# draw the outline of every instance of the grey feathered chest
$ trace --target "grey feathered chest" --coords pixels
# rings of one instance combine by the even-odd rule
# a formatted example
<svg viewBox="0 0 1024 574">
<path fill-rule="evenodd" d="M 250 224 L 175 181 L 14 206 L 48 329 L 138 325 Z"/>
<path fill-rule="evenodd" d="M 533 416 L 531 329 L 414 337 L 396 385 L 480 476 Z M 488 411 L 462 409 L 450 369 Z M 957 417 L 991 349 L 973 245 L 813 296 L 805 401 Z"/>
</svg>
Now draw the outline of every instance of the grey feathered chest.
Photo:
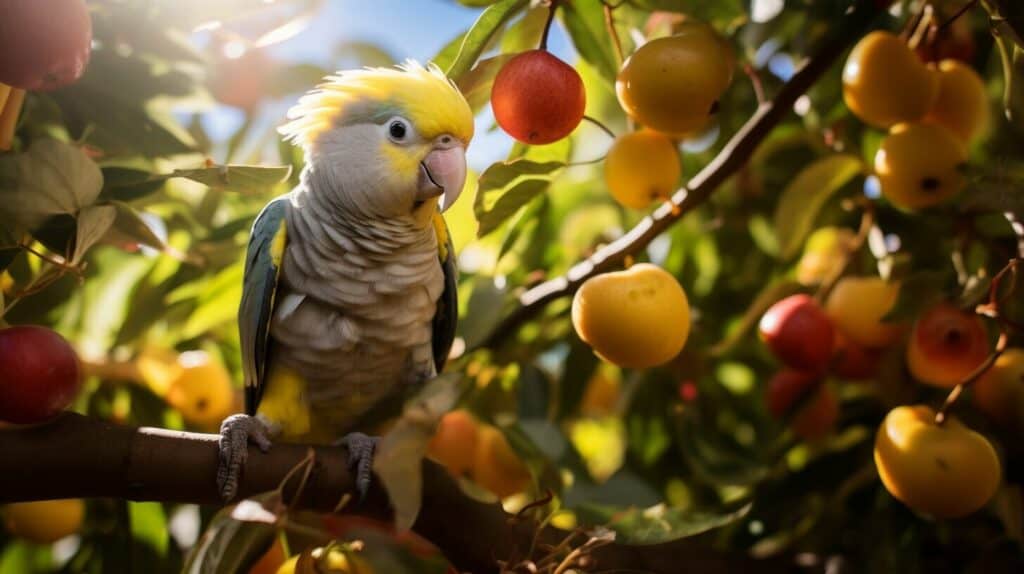
<svg viewBox="0 0 1024 574">
<path fill-rule="evenodd" d="M 356 418 L 399 385 L 422 382 L 436 373 L 431 349 L 432 321 L 445 283 L 433 227 L 418 225 L 411 217 L 379 221 L 349 221 L 334 214 L 301 187 L 293 191 L 286 217 L 288 240 L 282 262 L 281 279 L 270 327 L 272 358 L 295 370 L 307 380 L 307 404 L 339 425 Z"/>
</svg>

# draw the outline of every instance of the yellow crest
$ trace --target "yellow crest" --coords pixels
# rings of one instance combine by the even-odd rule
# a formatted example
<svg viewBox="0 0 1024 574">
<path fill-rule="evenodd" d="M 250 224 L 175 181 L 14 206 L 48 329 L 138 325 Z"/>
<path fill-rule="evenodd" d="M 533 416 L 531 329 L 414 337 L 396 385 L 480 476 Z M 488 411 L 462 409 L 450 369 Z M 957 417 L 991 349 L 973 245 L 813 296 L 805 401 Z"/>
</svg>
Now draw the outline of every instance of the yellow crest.
<svg viewBox="0 0 1024 574">
<path fill-rule="evenodd" d="M 326 131 L 336 126 L 368 121 L 380 123 L 395 115 L 400 115 L 410 120 L 422 136 L 429 139 L 448 133 L 468 144 L 473 135 L 473 113 L 462 94 L 437 66 L 430 64 L 426 67 L 412 60 L 407 60 L 404 64 L 391 68 L 368 68 L 340 72 L 328 78 L 314 90 L 303 96 L 287 115 L 290 121 L 277 130 L 288 140 L 303 147 L 311 145 Z"/>
</svg>

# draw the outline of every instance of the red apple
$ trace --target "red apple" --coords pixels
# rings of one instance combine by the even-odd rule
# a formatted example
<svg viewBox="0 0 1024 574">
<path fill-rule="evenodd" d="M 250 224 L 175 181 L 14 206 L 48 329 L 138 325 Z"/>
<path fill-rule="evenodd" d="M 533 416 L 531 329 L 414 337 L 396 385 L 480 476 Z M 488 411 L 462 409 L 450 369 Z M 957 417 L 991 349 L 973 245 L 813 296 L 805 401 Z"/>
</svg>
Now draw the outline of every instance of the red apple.
<svg viewBox="0 0 1024 574">
<path fill-rule="evenodd" d="M 28 90 L 52 90 L 69 84 L 81 77 L 89 60 L 92 41 L 92 24 L 84 0 L 0 0 L 0 83 Z"/>
<path fill-rule="evenodd" d="M 835 338 L 835 349 L 832 367 L 832 371 L 841 378 L 852 380 L 861 380 L 871 378 L 877 374 L 882 355 L 879 350 L 866 348 L 850 341 L 837 330 Z"/>
<path fill-rule="evenodd" d="M 832 389 L 823 383 L 818 374 L 786 369 L 777 373 L 770 381 L 766 390 L 766 401 L 769 412 L 777 418 L 788 418 L 791 429 L 798 436 L 806 440 L 815 440 L 821 438 L 831 430 L 838 419 L 839 411 L 839 403 Z"/>
<path fill-rule="evenodd" d="M 920 382 L 941 387 L 953 387 L 968 376 L 986 359 L 990 352 L 990 345 L 984 325 L 978 315 L 966 312 L 949 303 L 941 303 L 929 309 L 919 317 L 914 326 L 907 349 L 907 365 L 912 375 Z"/>
<path fill-rule="evenodd" d="M 532 145 L 552 143 L 569 135 L 578 125 L 583 117 L 586 100 L 585 89 L 581 78 L 576 70 L 545 50 L 531 50 L 517 55 L 506 63 L 496 76 L 492 89 L 491 102 L 496 121 L 504 131 L 521 142 Z"/>
<path fill-rule="evenodd" d="M 214 98 L 221 103 L 249 111 L 253 110 L 266 98 L 273 69 L 275 64 L 263 48 L 255 47 L 250 48 L 241 44 L 217 40 L 214 45 L 215 53 L 211 63 L 208 87 Z"/>
<path fill-rule="evenodd" d="M 0 330 L 0 420 L 18 424 L 38 423 L 52 418 L 61 412 L 73 401 L 81 386 L 82 380 L 78 358 L 75 352 L 65 339 L 55 332 L 45 327 L 26 325 Z"/>
<path fill-rule="evenodd" d="M 828 364 L 832 354 L 835 336 L 835 331 L 831 321 L 817 302 L 807 294 L 798 294 L 786 298 L 774 304 L 763 316 L 759 325 L 759 332 L 762 339 L 779 359 L 788 366 L 805 371 L 823 371 Z"/>
</svg>

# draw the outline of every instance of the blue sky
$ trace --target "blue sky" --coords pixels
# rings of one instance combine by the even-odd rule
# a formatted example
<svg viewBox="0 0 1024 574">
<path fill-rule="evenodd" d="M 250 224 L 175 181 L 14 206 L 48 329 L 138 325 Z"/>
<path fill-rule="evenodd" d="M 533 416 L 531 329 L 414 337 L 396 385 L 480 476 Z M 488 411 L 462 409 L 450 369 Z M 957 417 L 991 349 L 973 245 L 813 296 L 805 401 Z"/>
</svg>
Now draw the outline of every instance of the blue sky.
<svg viewBox="0 0 1024 574">
<path fill-rule="evenodd" d="M 466 7 L 453 0 L 326 0 L 321 11 L 308 27 L 296 36 L 271 48 L 272 55 L 286 61 L 315 63 L 330 70 L 345 63 L 337 61 L 334 50 L 341 42 L 360 41 L 376 44 L 400 61 L 409 58 L 427 61 L 452 39 L 472 25 L 483 9 Z M 493 125 L 493 118 L 486 108 L 477 118 L 477 134 L 467 156 L 471 167 L 478 171 L 507 154 L 513 140 L 499 131 L 488 132 Z M 205 118 L 204 124 L 217 141 L 225 139 L 242 123 L 241 114 L 233 109 L 219 108 Z M 261 127 L 269 128 L 281 119 L 288 106 L 296 99 L 297 94 L 281 102 L 270 103 L 264 108 Z M 550 51 L 571 62 L 575 55 L 564 32 L 556 26 L 549 41 Z"/>
</svg>

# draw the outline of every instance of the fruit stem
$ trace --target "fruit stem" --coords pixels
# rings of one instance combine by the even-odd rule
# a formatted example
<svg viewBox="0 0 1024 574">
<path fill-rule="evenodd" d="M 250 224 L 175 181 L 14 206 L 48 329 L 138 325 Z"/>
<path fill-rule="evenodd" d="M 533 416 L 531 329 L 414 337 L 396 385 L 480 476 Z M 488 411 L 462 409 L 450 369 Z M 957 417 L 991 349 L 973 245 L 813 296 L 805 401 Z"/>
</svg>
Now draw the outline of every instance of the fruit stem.
<svg viewBox="0 0 1024 574">
<path fill-rule="evenodd" d="M 6 98 L 6 102 L 0 112 L 0 151 L 7 151 L 11 149 L 18 118 L 24 101 L 25 94 L 25 90 L 16 88 L 11 88 Z"/>
<path fill-rule="evenodd" d="M 869 201 L 862 202 L 863 210 L 860 224 L 857 234 L 849 244 L 845 247 L 843 256 L 844 260 L 821 284 L 814 296 L 815 300 L 821 303 L 825 301 L 832 290 L 853 260 L 855 255 L 862 248 L 875 224 L 875 213 L 874 204 Z"/>
<path fill-rule="evenodd" d="M 598 127 L 611 138 L 614 139 L 613 140 L 617 138 L 616 134 L 612 130 L 599 120 L 593 117 L 588 115 L 584 115 L 583 119 Z"/>
<path fill-rule="evenodd" d="M 934 16 L 934 9 L 931 4 L 925 4 L 921 12 L 921 16 L 916 25 L 911 29 L 912 31 L 907 41 L 907 45 L 912 51 L 918 47 L 932 25 Z"/>
<path fill-rule="evenodd" d="M 618 65 L 621 66 L 625 59 L 621 41 L 614 22 L 613 11 L 618 6 L 613 6 L 607 2 L 603 2 L 603 7 L 606 26 L 609 34 L 613 41 L 613 45 L 617 58 Z"/>
<path fill-rule="evenodd" d="M 979 379 L 993 366 L 996 361 L 1003 353 L 1007 347 L 1008 337 L 1007 331 L 1003 330 L 1000 334 L 999 338 L 994 349 L 982 364 L 981 364 L 962 381 L 953 388 L 938 411 L 935 416 L 935 423 L 939 426 L 943 425 L 947 418 L 948 412 L 961 395 L 963 391 L 974 383 Z"/>
<path fill-rule="evenodd" d="M 940 24 L 937 29 L 936 34 L 940 33 L 967 12 L 978 3 L 978 0 L 968 0 L 958 11 L 949 18 Z"/>
<path fill-rule="evenodd" d="M 560 0 L 551 0 L 550 2 L 548 15 L 542 34 L 540 44 L 538 48 L 540 50 L 547 51 L 548 38 L 557 9 Z"/>
<path fill-rule="evenodd" d="M 82 371 L 86 377 L 96 377 L 103 380 L 120 381 L 142 384 L 144 381 L 134 361 L 110 361 L 102 359 L 98 361 L 93 361 L 82 359 L 80 362 Z"/>
<path fill-rule="evenodd" d="M 749 77 L 755 94 L 758 105 L 759 106 L 763 105 L 766 101 L 765 93 L 762 82 L 758 73 L 749 63 L 745 63 L 743 66 L 744 73 Z"/>
</svg>

